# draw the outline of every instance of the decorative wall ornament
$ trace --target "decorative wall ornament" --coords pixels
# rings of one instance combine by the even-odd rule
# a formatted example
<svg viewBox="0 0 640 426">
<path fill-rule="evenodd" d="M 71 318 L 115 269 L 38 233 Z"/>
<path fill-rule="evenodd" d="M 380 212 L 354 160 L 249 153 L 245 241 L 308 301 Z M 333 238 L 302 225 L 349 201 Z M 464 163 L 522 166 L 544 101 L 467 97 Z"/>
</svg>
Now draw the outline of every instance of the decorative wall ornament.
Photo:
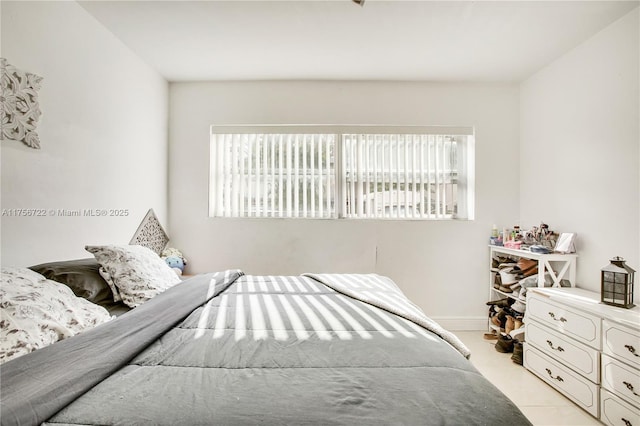
<svg viewBox="0 0 640 426">
<path fill-rule="evenodd" d="M 147 213 L 139 226 L 129 244 L 134 245 L 141 245 L 150 249 L 160 255 L 168 243 L 169 238 L 162 227 L 152 208 Z"/>
<path fill-rule="evenodd" d="M 0 140 L 6 139 L 20 141 L 32 148 L 40 149 L 40 141 L 36 129 L 41 113 L 37 93 L 41 86 L 42 77 L 35 74 L 17 69 L 4 58 L 0 58 L 0 113 L 1 125 Z"/>
</svg>

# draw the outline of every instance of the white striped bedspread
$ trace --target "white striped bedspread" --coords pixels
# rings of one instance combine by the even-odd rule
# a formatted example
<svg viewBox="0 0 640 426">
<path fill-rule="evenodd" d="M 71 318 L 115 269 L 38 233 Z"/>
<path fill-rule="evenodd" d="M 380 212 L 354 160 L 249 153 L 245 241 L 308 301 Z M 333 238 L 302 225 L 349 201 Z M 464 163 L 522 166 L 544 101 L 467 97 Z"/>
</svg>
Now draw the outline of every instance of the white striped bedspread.
<svg viewBox="0 0 640 426">
<path fill-rule="evenodd" d="M 454 335 L 426 316 L 422 310 L 407 299 L 394 282 L 389 278 L 375 274 L 305 274 L 301 276 L 260 276 L 244 275 L 237 280 L 232 291 L 227 291 L 207 303 L 198 317 L 195 338 L 202 337 L 205 333 L 216 339 L 222 338 L 227 333 L 233 333 L 236 341 L 247 339 L 259 340 L 268 339 L 287 341 L 290 337 L 305 341 L 312 336 L 321 340 L 333 340 L 372 339 L 372 332 L 391 338 L 398 335 L 408 338 L 425 337 L 434 338 L 428 331 L 435 333 L 466 357 L 470 355 L 468 348 Z M 216 318 L 210 318 L 214 311 Z"/>
</svg>

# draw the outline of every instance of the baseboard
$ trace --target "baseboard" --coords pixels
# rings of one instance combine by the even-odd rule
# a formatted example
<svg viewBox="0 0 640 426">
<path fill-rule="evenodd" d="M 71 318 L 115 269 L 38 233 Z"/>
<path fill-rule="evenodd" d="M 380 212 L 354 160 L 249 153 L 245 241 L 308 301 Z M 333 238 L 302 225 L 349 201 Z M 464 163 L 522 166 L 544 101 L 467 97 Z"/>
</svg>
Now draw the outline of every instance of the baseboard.
<svg viewBox="0 0 640 426">
<path fill-rule="evenodd" d="M 448 331 L 464 331 L 487 330 L 487 317 L 430 317 Z"/>
</svg>

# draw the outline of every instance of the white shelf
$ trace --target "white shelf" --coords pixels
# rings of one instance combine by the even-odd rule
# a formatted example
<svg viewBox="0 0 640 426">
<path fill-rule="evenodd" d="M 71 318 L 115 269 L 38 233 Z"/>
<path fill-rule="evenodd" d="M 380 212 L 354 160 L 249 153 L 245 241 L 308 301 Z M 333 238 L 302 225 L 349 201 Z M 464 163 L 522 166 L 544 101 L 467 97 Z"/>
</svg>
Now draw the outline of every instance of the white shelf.
<svg viewBox="0 0 640 426">
<path fill-rule="evenodd" d="M 526 301 L 521 300 L 518 296 L 519 292 L 517 293 L 508 293 L 498 289 L 494 288 L 492 288 L 492 291 L 501 295 L 505 297 L 507 297 L 526 304 Z"/>
<path fill-rule="evenodd" d="M 546 279 L 544 275 L 549 274 L 553 281 L 553 287 L 561 288 L 561 280 L 567 280 L 571 285 L 571 287 L 575 287 L 576 267 L 577 254 L 547 253 L 549 254 L 537 253 L 526 250 L 509 248 L 502 246 L 489 245 L 490 250 L 489 257 L 489 300 L 506 297 L 526 304 L 527 303 L 519 298 L 519 291 L 508 293 L 493 287 L 496 274 L 500 273 L 498 269 L 492 267 L 492 261 L 496 255 L 506 255 L 512 257 L 531 259 L 538 262 L 537 284 L 538 288 L 544 288 Z M 500 327 L 494 325 L 489 319 L 489 329 L 500 331 Z M 528 292 L 534 289 L 529 287 Z"/>
<path fill-rule="evenodd" d="M 489 245 L 490 250 L 489 261 L 490 263 L 496 253 L 520 257 L 538 261 L 538 287 L 545 287 L 545 274 L 548 273 L 553 280 L 553 287 L 561 287 L 560 282 L 564 279 L 569 280 L 571 287 L 575 287 L 576 269 L 576 264 L 577 254 L 548 253 L 550 254 L 535 253 L 525 250 L 508 248 L 501 246 Z M 490 281 L 493 277 L 493 268 L 490 267 Z M 490 282 L 491 287 L 493 290 L 493 282 Z"/>
<path fill-rule="evenodd" d="M 575 253 L 566 254 L 562 253 L 548 253 L 548 254 L 532 252 L 528 250 L 508 248 L 503 246 L 489 245 L 492 251 L 495 252 L 507 254 L 519 257 L 523 257 L 538 260 L 542 259 L 555 260 L 566 260 L 569 258 L 575 259 L 579 256 Z"/>
</svg>

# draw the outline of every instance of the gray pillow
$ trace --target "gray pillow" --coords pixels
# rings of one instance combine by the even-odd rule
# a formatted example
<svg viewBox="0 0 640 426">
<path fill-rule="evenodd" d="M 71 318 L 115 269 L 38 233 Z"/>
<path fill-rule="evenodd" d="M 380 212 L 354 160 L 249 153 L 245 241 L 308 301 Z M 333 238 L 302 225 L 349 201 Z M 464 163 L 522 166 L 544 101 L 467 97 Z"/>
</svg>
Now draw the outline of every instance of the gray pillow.
<svg viewBox="0 0 640 426">
<path fill-rule="evenodd" d="M 71 288 L 76 296 L 81 297 L 99 305 L 113 304 L 113 295 L 109 286 L 99 272 L 100 265 L 95 258 L 88 258 L 63 261 L 57 261 L 40 264 L 28 268 L 42 275 L 46 278 L 66 285 Z"/>
</svg>

